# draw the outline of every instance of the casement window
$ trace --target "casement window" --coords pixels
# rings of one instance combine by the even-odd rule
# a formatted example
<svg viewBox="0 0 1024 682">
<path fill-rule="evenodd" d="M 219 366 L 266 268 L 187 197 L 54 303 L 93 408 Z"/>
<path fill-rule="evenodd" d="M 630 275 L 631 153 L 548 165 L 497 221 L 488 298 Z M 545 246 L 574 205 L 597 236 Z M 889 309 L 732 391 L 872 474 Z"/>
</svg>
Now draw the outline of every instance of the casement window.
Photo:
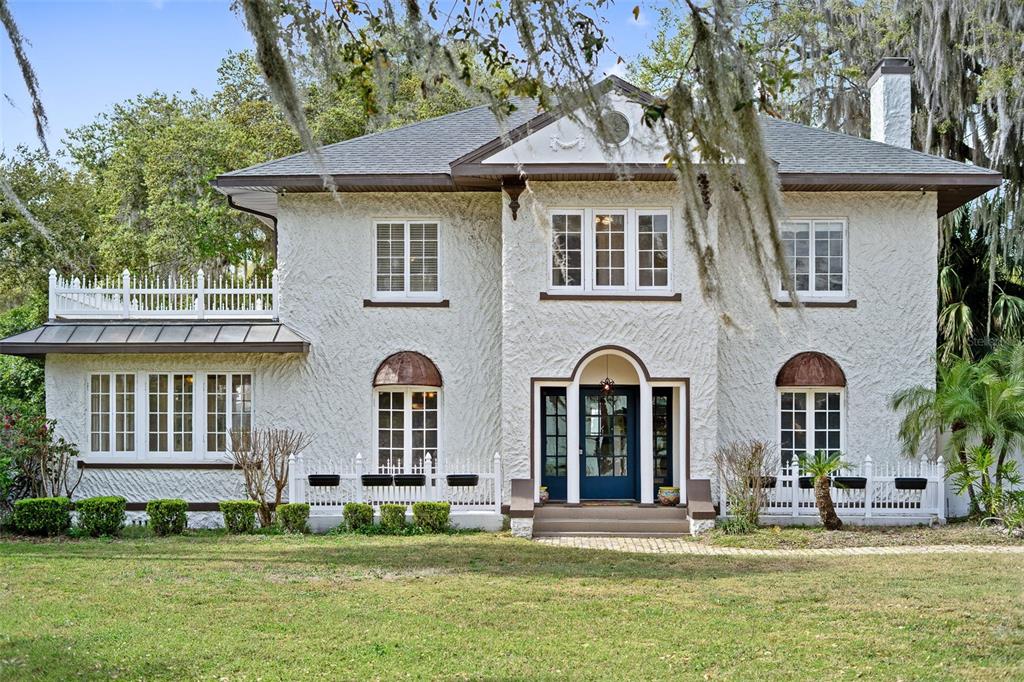
<svg viewBox="0 0 1024 682">
<path fill-rule="evenodd" d="M 779 391 L 779 437 L 781 460 L 784 467 L 804 453 L 809 456 L 820 450 L 830 453 L 841 452 L 844 448 L 844 391 L 838 388 L 792 388 L 788 387 Z"/>
<path fill-rule="evenodd" d="M 432 469 L 436 471 L 440 430 L 439 389 L 431 387 L 389 387 L 376 390 L 377 465 L 379 471 L 395 473 L 423 473 L 425 456 L 429 453 L 432 460 Z"/>
<path fill-rule="evenodd" d="M 136 373 L 94 373 L 88 377 L 88 408 L 89 452 L 93 454 L 149 456 L 153 454 L 187 454 L 222 457 L 230 448 L 232 431 L 249 432 L 253 424 L 253 374 L 241 372 L 140 372 Z"/>
<path fill-rule="evenodd" d="M 439 292 L 440 262 L 439 235 L 439 223 L 435 221 L 380 221 L 375 223 L 374 286 L 375 295 L 384 298 L 436 298 Z"/>
<path fill-rule="evenodd" d="M 250 374 L 237 373 L 208 374 L 206 378 L 206 448 L 208 452 L 226 452 L 231 448 L 231 433 L 244 434 L 250 432 L 252 427 L 252 378 Z"/>
<path fill-rule="evenodd" d="M 670 224 L 668 211 L 641 209 L 576 209 L 553 211 L 550 216 L 549 290 L 558 291 L 609 293 L 667 289 L 670 285 Z"/>
<path fill-rule="evenodd" d="M 106 373 L 90 375 L 89 398 L 90 449 L 93 452 L 107 453 L 112 452 L 133 452 L 135 448 L 135 378 L 133 374 Z"/>
<path fill-rule="evenodd" d="M 841 298 L 847 296 L 847 221 L 840 219 L 796 219 L 782 223 L 780 233 L 786 263 L 789 273 L 789 281 L 784 276 L 780 281 L 782 299 L 788 296 L 787 283 L 796 292 L 810 297 Z"/>
</svg>

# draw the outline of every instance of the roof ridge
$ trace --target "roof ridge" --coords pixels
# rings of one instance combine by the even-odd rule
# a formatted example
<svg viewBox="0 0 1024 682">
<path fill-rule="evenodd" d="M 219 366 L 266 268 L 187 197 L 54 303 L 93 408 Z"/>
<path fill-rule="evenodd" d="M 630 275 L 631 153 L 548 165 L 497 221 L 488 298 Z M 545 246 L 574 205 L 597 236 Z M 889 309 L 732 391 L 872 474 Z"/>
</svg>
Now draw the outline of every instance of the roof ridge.
<svg viewBox="0 0 1024 682">
<path fill-rule="evenodd" d="M 762 119 L 797 127 L 823 134 L 837 136 L 873 145 L 904 152 L 908 152 L 933 161 L 937 159 L 963 167 L 975 169 L 982 172 L 994 174 L 999 174 L 999 172 L 976 164 L 963 162 L 907 147 L 901 147 L 876 140 L 846 133 L 827 129 L 764 114 L 759 114 Z"/>
</svg>

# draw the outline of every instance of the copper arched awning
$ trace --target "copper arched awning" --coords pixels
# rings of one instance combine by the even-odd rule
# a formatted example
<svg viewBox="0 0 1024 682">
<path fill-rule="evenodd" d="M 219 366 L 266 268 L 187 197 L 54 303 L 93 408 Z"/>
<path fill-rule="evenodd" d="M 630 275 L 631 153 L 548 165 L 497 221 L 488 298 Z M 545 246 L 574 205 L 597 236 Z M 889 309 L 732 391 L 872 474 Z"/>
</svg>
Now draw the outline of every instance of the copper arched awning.
<svg viewBox="0 0 1024 682">
<path fill-rule="evenodd" d="M 789 359 L 778 372 L 776 379 L 776 386 L 800 386 L 845 387 L 847 382 L 843 371 L 836 361 L 823 353 L 815 352 L 802 352 Z"/>
<path fill-rule="evenodd" d="M 398 385 L 442 387 L 442 377 L 436 365 L 427 357 L 419 353 L 411 351 L 403 351 L 394 354 L 385 359 L 379 366 L 375 374 L 373 382 L 374 386 Z"/>
</svg>

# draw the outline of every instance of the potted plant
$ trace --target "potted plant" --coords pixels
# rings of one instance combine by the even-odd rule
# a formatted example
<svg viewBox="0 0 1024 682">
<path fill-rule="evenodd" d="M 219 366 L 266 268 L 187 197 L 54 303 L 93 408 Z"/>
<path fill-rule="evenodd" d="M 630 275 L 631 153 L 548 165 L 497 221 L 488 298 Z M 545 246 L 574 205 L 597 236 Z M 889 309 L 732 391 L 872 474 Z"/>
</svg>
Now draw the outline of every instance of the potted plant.
<svg viewBox="0 0 1024 682">
<path fill-rule="evenodd" d="M 550 495 L 547 486 L 541 486 L 539 494 L 539 503 L 542 505 L 547 503 L 550 499 Z"/>
<path fill-rule="evenodd" d="M 680 500 L 680 488 L 675 486 L 662 486 L 658 488 L 658 501 L 663 506 L 675 506 L 679 504 Z"/>
</svg>

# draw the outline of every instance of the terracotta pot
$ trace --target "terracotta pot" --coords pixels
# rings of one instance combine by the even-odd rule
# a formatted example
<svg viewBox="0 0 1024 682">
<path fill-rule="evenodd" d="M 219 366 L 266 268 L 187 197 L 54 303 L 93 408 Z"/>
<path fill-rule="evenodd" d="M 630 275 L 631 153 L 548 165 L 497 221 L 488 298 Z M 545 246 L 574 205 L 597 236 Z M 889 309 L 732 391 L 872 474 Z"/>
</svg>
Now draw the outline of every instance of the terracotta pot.
<svg viewBox="0 0 1024 682">
<path fill-rule="evenodd" d="M 539 501 L 541 505 L 545 504 L 549 501 L 550 497 L 549 492 L 546 487 L 541 487 L 539 495 Z"/>
<path fill-rule="evenodd" d="M 675 506 L 679 504 L 680 500 L 680 492 L 678 487 L 660 487 L 658 490 L 658 501 L 663 506 Z"/>
</svg>

